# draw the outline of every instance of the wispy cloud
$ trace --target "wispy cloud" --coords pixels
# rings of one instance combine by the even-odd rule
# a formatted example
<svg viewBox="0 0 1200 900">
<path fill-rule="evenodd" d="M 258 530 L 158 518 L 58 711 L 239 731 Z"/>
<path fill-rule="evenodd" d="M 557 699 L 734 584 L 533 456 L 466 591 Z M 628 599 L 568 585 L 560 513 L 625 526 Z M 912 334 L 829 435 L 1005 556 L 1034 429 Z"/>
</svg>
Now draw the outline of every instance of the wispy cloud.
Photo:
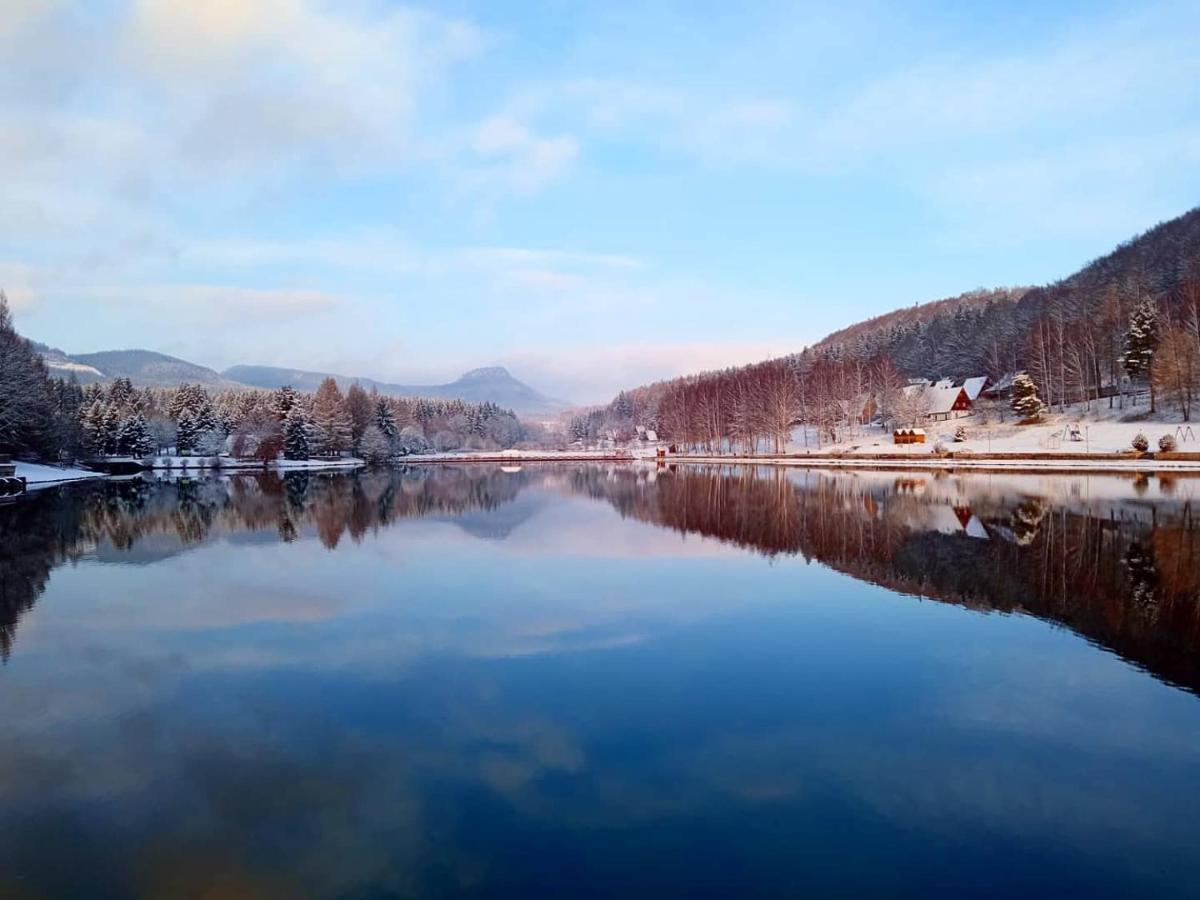
<svg viewBox="0 0 1200 900">
<path fill-rule="evenodd" d="M 326 292 L 301 289 L 262 289 L 212 284 L 176 284 L 165 283 L 78 287 L 76 291 L 92 303 L 113 311 L 120 309 L 141 313 L 169 316 L 171 321 L 187 323 L 201 321 L 223 326 L 233 322 L 264 320 L 269 321 L 285 316 L 291 318 L 329 311 L 340 305 L 339 298 Z"/>
</svg>

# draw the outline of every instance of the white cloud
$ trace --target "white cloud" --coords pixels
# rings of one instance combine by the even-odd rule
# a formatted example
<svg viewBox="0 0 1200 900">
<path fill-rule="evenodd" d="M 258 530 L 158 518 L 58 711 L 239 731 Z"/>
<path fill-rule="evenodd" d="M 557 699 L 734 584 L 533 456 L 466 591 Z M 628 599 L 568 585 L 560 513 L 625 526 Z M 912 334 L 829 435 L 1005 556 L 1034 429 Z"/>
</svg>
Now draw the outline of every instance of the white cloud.
<svg viewBox="0 0 1200 900">
<path fill-rule="evenodd" d="M 71 237 L 82 241 L 100 218 L 119 223 L 130 217 L 166 215 L 185 193 L 190 201 L 243 203 L 257 192 L 318 167 L 323 178 L 360 174 L 410 162 L 424 153 L 417 127 L 421 102 L 453 64 L 480 51 L 485 38 L 472 24 L 411 9 L 357 4 L 328 5 L 311 0 L 179 0 L 142 0 L 115 8 L 112 15 L 90 15 L 73 4 L 47 4 L 7 22 L 0 34 L 0 168 L 5 172 L 4 199 L 16 192 L 21 210 L 45 229 L 68 227 Z"/>
<path fill-rule="evenodd" d="M 458 162 L 451 178 L 460 192 L 494 201 L 504 194 L 528 195 L 541 190 L 569 173 L 581 151 L 578 140 L 569 134 L 543 135 L 537 133 L 511 116 L 495 114 L 480 123 L 468 140 L 469 152 Z"/>
<path fill-rule="evenodd" d="M 106 307 L 108 314 L 123 312 L 127 315 L 168 315 L 175 324 L 201 322 L 219 326 L 234 322 L 272 320 L 282 317 L 293 318 L 333 310 L 341 304 L 340 298 L 319 290 L 277 288 L 265 289 L 209 284 L 133 284 L 116 286 L 79 286 L 69 289 L 80 299 Z"/>
</svg>

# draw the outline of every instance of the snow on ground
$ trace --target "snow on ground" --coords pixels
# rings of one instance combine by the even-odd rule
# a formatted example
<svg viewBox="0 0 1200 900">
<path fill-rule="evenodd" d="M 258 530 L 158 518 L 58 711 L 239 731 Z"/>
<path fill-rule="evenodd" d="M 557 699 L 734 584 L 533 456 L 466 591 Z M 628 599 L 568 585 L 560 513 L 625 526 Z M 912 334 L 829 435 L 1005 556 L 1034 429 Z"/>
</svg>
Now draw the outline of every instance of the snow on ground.
<svg viewBox="0 0 1200 900">
<path fill-rule="evenodd" d="M 1159 413 L 1152 419 L 1148 418 L 1147 406 L 1121 410 L 1068 408 L 1067 412 L 1047 415 L 1044 422 L 1036 425 L 1017 425 L 1014 421 L 985 423 L 978 414 L 926 424 L 926 444 L 894 445 L 890 431 L 871 426 L 859 427 L 835 444 L 825 443 L 818 449 L 811 429 L 807 447 L 802 440 L 788 442 L 787 453 L 851 453 L 857 456 L 881 454 L 900 454 L 918 457 L 933 455 L 934 444 L 941 442 L 947 450 L 997 454 L 1013 453 L 1064 454 L 1107 454 L 1129 451 L 1134 437 L 1140 433 L 1147 437 L 1152 451 L 1157 451 L 1159 437 L 1168 434 L 1176 438 L 1178 451 L 1200 453 L 1200 424 L 1183 423 L 1177 415 Z M 955 442 L 954 436 L 958 427 L 966 428 L 967 441 Z M 1069 429 L 1073 425 L 1079 425 L 1080 441 L 1070 440 Z M 1144 416 L 1145 420 L 1125 421 Z M 792 438 L 801 437 L 799 430 Z"/>
<path fill-rule="evenodd" d="M 601 461 L 610 461 L 618 457 L 632 457 L 632 452 L 624 448 L 601 450 L 466 450 L 436 453 L 422 453 L 404 457 L 403 461 L 411 463 L 457 461 L 469 462 L 473 460 L 515 460 L 544 461 L 559 458 L 569 461 L 584 459 L 595 459 Z"/>
<path fill-rule="evenodd" d="M 156 470 L 193 471 L 213 469 L 229 470 L 236 469 L 259 470 L 264 468 L 262 462 L 254 460 L 242 460 L 229 457 L 195 456 L 154 456 L 147 461 L 150 468 Z M 268 468 L 284 470 L 354 469 L 364 465 L 363 460 L 352 457 L 299 460 L 280 459 L 271 464 Z"/>
<path fill-rule="evenodd" d="M 345 469 L 352 469 L 361 467 L 366 464 L 362 459 L 350 457 L 327 459 L 292 460 L 282 459 L 273 464 L 273 468 L 283 470 Z"/>
<path fill-rule="evenodd" d="M 103 474 L 83 469 L 67 468 L 23 462 L 16 462 L 16 476 L 26 479 L 27 489 L 33 489 L 52 486 L 63 483 L 104 477 Z"/>
</svg>

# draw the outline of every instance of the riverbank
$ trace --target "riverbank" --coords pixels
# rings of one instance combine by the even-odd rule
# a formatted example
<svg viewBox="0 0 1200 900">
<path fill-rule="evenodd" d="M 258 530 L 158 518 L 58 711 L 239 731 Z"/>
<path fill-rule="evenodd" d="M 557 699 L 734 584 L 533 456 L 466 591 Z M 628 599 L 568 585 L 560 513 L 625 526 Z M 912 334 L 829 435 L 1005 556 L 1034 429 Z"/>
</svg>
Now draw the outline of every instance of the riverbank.
<svg viewBox="0 0 1200 900">
<path fill-rule="evenodd" d="M 770 456 L 674 454 L 666 458 L 666 462 L 676 464 L 764 465 L 809 468 L 856 468 L 894 470 L 955 470 L 1052 473 L 1061 474 L 1089 472 L 1114 474 L 1167 472 L 1184 475 L 1200 475 L 1200 454 L 1189 453 L 1128 455 L 1114 454 L 1038 454 L 1026 453 L 921 455 L 911 454 L 821 454 L 814 453 Z M 643 459 L 643 462 L 664 462 L 660 459 Z"/>
<path fill-rule="evenodd" d="M 270 463 L 264 463 L 258 460 L 245 460 L 228 457 L 197 456 L 193 457 L 170 456 L 154 456 L 141 461 L 143 469 L 176 471 L 203 470 L 263 471 L 268 470 L 286 471 L 303 470 L 350 470 L 365 467 L 365 461 L 355 457 L 344 457 L 321 459 L 297 460 L 280 459 Z"/>
<path fill-rule="evenodd" d="M 154 457 L 144 460 L 115 460 L 115 462 L 128 462 L 131 471 L 110 472 L 26 462 L 15 462 L 16 476 L 25 480 L 27 491 L 53 487 L 66 484 L 133 474 L 142 471 L 187 473 L 192 472 L 224 472 L 299 471 L 354 470 L 365 466 L 365 462 L 357 458 L 298 460 L 279 460 L 266 466 L 259 461 L 208 457 Z"/>
<path fill-rule="evenodd" d="M 78 468 L 61 468 L 57 466 L 23 462 L 15 462 L 16 476 L 25 480 L 26 484 L 26 490 L 32 490 L 56 486 L 61 484 L 89 480 L 107 477 L 102 473 Z"/>
<path fill-rule="evenodd" d="M 567 452 L 522 450 L 516 451 L 486 452 L 488 451 L 430 454 L 420 454 L 393 460 L 413 465 L 466 463 L 505 464 L 509 465 L 538 462 L 633 462 L 636 458 L 631 451 L 573 451 Z"/>
</svg>

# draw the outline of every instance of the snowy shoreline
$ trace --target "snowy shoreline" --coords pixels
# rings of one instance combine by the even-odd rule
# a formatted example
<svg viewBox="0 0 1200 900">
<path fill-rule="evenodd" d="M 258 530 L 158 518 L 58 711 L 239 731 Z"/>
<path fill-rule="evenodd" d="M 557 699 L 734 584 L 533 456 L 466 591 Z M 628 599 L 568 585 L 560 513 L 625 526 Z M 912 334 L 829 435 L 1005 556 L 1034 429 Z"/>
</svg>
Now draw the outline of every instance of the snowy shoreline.
<svg viewBox="0 0 1200 900">
<path fill-rule="evenodd" d="M 675 454 L 664 459 L 669 463 L 678 464 L 763 465 L 799 468 L 860 468 L 902 471 L 911 470 L 959 470 L 1073 473 L 1097 472 L 1106 473 L 1146 473 L 1163 472 L 1200 475 L 1200 460 L 1126 458 L 1097 456 L 1093 459 L 1081 459 L 1077 457 L 1047 455 L 1034 458 L 1019 458 L 1014 454 L 973 455 L 969 457 L 907 456 L 861 454 L 852 456 L 788 456 L 686 455 Z M 643 459 L 647 462 L 663 462 L 659 459 Z"/>
<path fill-rule="evenodd" d="M 222 458 L 217 465 L 212 465 L 212 457 L 153 457 L 147 465 L 144 461 L 129 460 L 130 464 L 141 462 L 143 471 L 188 473 L 186 472 L 230 472 L 354 470 L 365 466 L 365 462 L 357 458 L 347 458 L 319 460 L 279 460 L 265 466 L 260 462 Z M 92 470 L 26 462 L 16 462 L 16 477 L 25 479 L 27 492 L 73 483 L 118 477 L 110 473 Z"/>
<path fill-rule="evenodd" d="M 330 469 L 347 470 L 356 469 L 367 465 L 362 459 L 351 457 L 324 459 L 294 460 L 281 459 L 266 464 L 256 460 L 243 460 L 226 457 L 215 458 L 210 456 L 180 457 L 173 456 L 154 456 L 142 461 L 144 469 L 156 471 L 265 471 L 326 470 Z"/>
<path fill-rule="evenodd" d="M 61 468 L 57 466 L 23 462 L 16 462 L 16 477 L 25 479 L 27 491 L 57 486 L 64 484 L 108 477 L 103 473 L 73 468 Z"/>
</svg>

